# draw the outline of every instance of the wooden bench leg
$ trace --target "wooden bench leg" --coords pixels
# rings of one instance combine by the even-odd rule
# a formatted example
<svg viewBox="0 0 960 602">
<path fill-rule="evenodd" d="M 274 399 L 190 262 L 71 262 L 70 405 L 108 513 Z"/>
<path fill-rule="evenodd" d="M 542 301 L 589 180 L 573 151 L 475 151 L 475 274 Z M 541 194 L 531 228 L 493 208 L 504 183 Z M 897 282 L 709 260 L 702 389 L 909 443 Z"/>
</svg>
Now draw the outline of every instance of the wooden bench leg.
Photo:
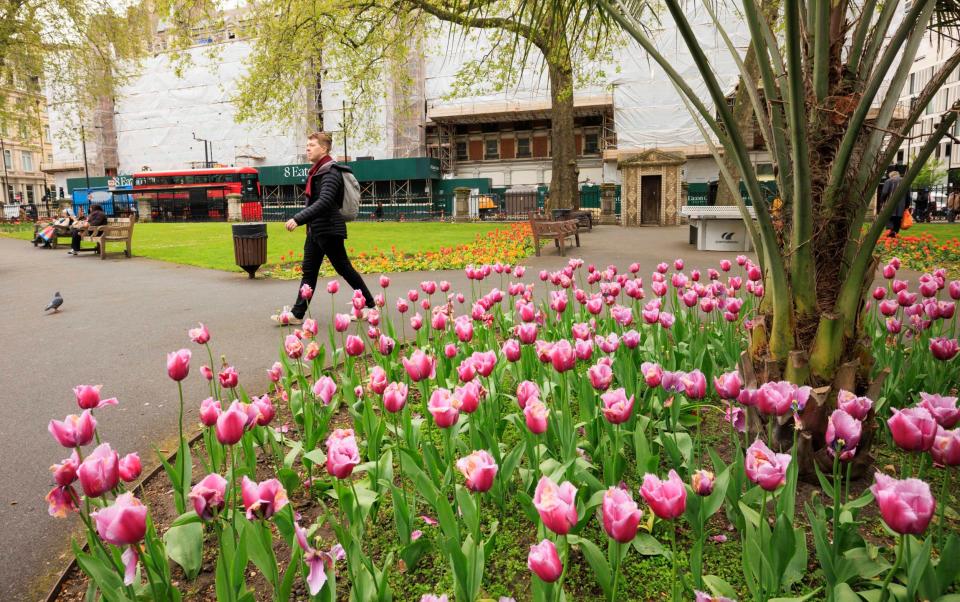
<svg viewBox="0 0 960 602">
<path fill-rule="evenodd" d="M 105 240 L 101 239 L 98 245 L 100 257 L 101 260 L 105 260 L 106 250 Z"/>
<path fill-rule="evenodd" d="M 565 256 L 565 238 L 567 237 L 562 236 L 557 239 L 557 241 L 560 253 L 560 256 Z"/>
<path fill-rule="evenodd" d="M 579 249 L 580 245 L 579 234 L 577 233 L 575 236 L 576 245 Z"/>
<path fill-rule="evenodd" d="M 539 257 L 541 253 L 540 248 L 540 242 L 539 237 L 535 236 L 534 235 L 535 254 L 538 258 Z"/>
<path fill-rule="evenodd" d="M 128 258 L 132 257 L 131 246 L 131 241 L 129 238 L 126 242 L 126 247 L 125 254 L 127 258 Z"/>
</svg>

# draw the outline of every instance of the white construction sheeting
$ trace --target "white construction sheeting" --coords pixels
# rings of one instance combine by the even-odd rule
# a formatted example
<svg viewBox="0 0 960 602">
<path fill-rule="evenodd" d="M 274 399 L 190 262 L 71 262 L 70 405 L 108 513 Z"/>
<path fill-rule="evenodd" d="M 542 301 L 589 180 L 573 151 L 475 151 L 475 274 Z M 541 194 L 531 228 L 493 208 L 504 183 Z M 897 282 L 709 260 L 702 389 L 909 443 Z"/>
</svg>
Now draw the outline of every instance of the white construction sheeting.
<svg viewBox="0 0 960 602">
<path fill-rule="evenodd" d="M 208 47 L 197 47 L 189 51 L 195 64 L 185 70 L 183 78 L 177 76 L 167 57 L 163 54 L 144 60 L 142 75 L 121 90 L 116 106 L 116 118 L 120 172 L 130 174 L 148 166 L 152 170 L 181 169 L 204 160 L 204 143 L 193 139 L 193 135 L 212 141 L 213 148 L 212 160 L 229 165 L 239 163 L 256 165 L 298 163 L 305 144 L 305 123 L 301 127 L 255 124 L 239 124 L 235 122 L 236 109 L 230 98 L 234 93 L 236 84 L 246 70 L 243 60 L 251 53 L 251 45 L 244 40 L 222 43 L 218 57 L 212 61 L 207 55 Z M 264 160 L 244 159 L 238 155 L 261 156 Z"/>
</svg>

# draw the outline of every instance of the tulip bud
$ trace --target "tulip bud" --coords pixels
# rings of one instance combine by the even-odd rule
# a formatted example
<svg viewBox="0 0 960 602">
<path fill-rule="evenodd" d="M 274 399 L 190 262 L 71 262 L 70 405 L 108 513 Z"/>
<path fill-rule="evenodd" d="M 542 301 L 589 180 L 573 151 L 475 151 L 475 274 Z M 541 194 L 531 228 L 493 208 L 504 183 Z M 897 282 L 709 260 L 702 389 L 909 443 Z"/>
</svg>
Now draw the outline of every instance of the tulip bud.
<svg viewBox="0 0 960 602">
<path fill-rule="evenodd" d="M 189 364 L 192 354 L 190 350 L 186 349 L 178 350 L 180 351 L 168 353 L 167 358 L 167 368 L 168 376 L 173 380 L 178 382 L 183 380 L 188 376 L 189 370 Z"/>
<path fill-rule="evenodd" d="M 554 543 L 547 539 L 543 539 L 539 544 L 531 545 L 527 560 L 528 568 L 543 581 L 549 583 L 557 581 L 563 573 L 563 567 Z"/>
<path fill-rule="evenodd" d="M 140 476 L 142 469 L 141 461 L 138 454 L 135 452 L 127 455 L 120 459 L 119 464 L 119 474 L 121 479 L 125 482 L 133 482 Z"/>
<path fill-rule="evenodd" d="M 715 476 L 713 472 L 701 469 L 694 472 L 691 478 L 691 486 L 695 493 L 700 496 L 709 496 L 713 491 L 715 480 Z"/>
</svg>

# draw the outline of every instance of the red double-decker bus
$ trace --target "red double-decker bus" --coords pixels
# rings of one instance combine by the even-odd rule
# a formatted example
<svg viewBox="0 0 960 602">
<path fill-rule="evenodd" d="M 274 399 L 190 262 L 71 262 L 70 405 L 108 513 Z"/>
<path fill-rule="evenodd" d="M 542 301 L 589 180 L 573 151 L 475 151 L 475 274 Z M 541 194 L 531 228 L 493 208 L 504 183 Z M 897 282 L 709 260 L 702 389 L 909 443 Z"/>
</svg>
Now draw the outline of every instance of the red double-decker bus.
<svg viewBox="0 0 960 602">
<path fill-rule="evenodd" d="M 242 217 L 246 220 L 261 220 L 260 189 L 257 170 L 252 167 L 225 167 L 218 168 L 141 172 L 133 174 L 133 195 L 138 199 L 150 199 L 152 219 L 168 221 L 225 220 L 227 211 L 226 195 L 239 194 L 242 198 Z"/>
</svg>

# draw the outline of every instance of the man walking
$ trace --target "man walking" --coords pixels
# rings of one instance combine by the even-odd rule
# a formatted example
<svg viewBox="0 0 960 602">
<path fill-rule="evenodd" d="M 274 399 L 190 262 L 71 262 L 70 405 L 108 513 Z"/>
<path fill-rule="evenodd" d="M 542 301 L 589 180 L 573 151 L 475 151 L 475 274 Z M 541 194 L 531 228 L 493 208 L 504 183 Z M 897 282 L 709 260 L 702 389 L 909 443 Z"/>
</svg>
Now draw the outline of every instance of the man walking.
<svg viewBox="0 0 960 602">
<path fill-rule="evenodd" d="M 907 195 L 900 199 L 887 225 L 888 229 L 887 237 L 894 238 L 900 230 L 905 209 L 907 205 Z M 892 170 L 888 175 L 888 179 L 884 184 L 881 190 L 880 199 L 880 207 L 890 200 L 901 181 L 901 176 L 898 170 Z"/>
<path fill-rule="evenodd" d="M 347 256 L 344 242 L 347 237 L 346 223 L 340 212 L 344 197 L 344 182 L 342 172 L 351 171 L 349 167 L 335 162 L 329 154 L 332 144 L 332 137 L 327 132 L 317 132 L 309 135 L 306 147 L 306 157 L 313 165 L 308 172 L 304 194 L 306 198 L 306 207 L 285 223 L 287 230 L 292 231 L 303 224 L 307 226 L 302 266 L 301 292 L 305 284 L 315 290 L 319 271 L 323 258 L 327 257 L 336 272 L 354 289 L 362 292 L 367 308 L 374 308 L 374 299 L 359 273 L 355 270 Z M 305 315 L 309 301 L 298 292 L 297 300 L 291 310 L 295 323 L 299 323 Z M 275 315 L 270 318 L 279 324 L 281 320 L 281 315 Z"/>
</svg>

